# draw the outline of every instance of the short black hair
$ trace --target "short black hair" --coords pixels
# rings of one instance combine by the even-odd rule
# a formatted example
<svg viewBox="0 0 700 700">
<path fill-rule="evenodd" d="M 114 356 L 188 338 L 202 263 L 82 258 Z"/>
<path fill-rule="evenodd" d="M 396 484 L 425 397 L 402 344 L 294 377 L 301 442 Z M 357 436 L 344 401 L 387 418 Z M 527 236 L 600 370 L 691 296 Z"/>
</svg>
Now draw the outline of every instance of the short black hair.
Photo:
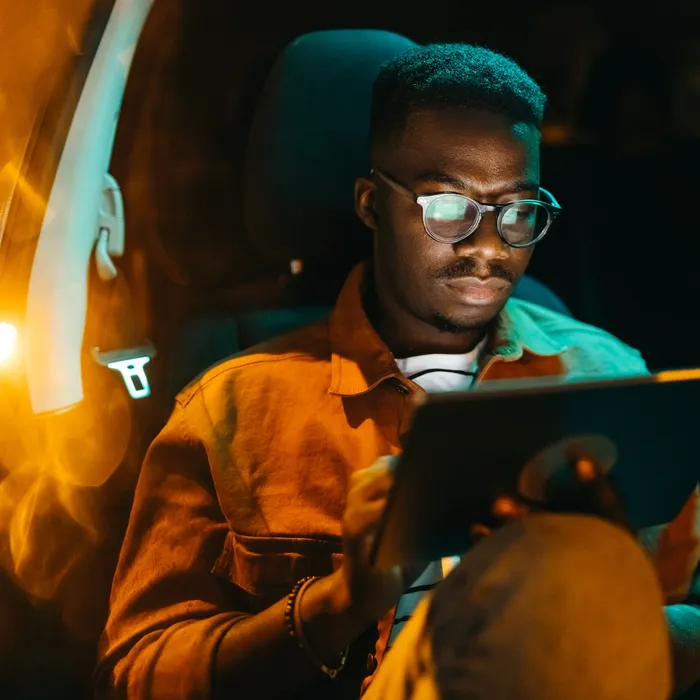
<svg viewBox="0 0 700 700">
<path fill-rule="evenodd" d="M 447 44 L 429 44 L 411 49 L 384 63 L 374 82 L 371 111 L 370 136 L 371 143 L 400 136 L 410 114 L 416 110 L 471 107 L 506 115 L 541 129 L 546 98 L 539 85 L 512 59 L 486 48 L 469 44 L 451 43 Z"/>
</svg>

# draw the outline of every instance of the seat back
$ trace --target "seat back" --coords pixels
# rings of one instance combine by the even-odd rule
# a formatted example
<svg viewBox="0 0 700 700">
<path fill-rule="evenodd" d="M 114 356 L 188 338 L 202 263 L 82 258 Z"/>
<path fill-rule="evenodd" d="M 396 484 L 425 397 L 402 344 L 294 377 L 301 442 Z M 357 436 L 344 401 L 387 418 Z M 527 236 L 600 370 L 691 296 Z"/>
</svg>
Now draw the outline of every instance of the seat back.
<svg viewBox="0 0 700 700">
<path fill-rule="evenodd" d="M 302 35 L 290 44 L 279 58 L 268 78 L 254 115 L 247 150 L 244 207 L 246 230 L 252 244 L 265 258 L 286 266 L 294 259 L 304 261 L 304 279 L 327 277 L 329 269 L 337 276 L 327 302 L 332 303 L 346 271 L 371 252 L 371 236 L 354 212 L 354 182 L 357 177 L 370 171 L 368 132 L 372 86 L 381 64 L 416 45 L 407 38 L 387 31 L 373 30 L 325 30 Z"/>
</svg>

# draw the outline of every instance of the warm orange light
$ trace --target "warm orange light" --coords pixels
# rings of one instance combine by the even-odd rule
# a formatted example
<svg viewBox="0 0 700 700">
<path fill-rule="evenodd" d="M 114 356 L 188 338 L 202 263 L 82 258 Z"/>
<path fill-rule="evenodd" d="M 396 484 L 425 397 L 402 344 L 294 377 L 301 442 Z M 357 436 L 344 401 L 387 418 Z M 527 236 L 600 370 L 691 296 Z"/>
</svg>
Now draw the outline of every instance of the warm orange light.
<svg viewBox="0 0 700 700">
<path fill-rule="evenodd" d="M 507 496 L 497 497 L 492 506 L 492 514 L 501 519 L 508 520 L 524 516 L 527 512 L 527 508 L 512 498 Z"/>
<path fill-rule="evenodd" d="M 577 459 L 575 467 L 578 478 L 583 482 L 589 482 L 594 480 L 598 474 L 598 471 L 595 464 L 591 459 L 584 457 Z"/>
<path fill-rule="evenodd" d="M 0 325 L 0 365 L 10 359 L 14 353 L 17 343 L 17 329 L 11 324 L 2 322 Z"/>
<path fill-rule="evenodd" d="M 695 380 L 700 379 L 700 369 L 687 369 L 683 370 L 672 370 L 659 372 L 655 376 L 656 380 L 660 382 L 669 382 Z"/>
</svg>

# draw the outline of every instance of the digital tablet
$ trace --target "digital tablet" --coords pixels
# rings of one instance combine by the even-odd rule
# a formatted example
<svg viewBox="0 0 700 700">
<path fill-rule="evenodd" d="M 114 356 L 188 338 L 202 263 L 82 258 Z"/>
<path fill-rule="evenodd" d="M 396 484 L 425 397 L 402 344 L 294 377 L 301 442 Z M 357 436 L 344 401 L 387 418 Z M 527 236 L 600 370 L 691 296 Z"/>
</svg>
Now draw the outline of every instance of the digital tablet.
<svg viewBox="0 0 700 700">
<path fill-rule="evenodd" d="M 467 551 L 471 526 L 492 520 L 492 505 L 497 496 L 521 494 L 536 501 L 547 476 L 576 457 L 589 457 L 605 468 L 621 495 L 632 526 L 639 528 L 670 522 L 679 512 L 700 479 L 700 369 L 664 372 L 652 376 L 590 381 L 564 381 L 558 378 L 486 383 L 467 392 L 426 394 L 417 397 L 411 427 L 398 462 L 396 477 L 372 551 L 373 562 L 381 567 L 431 560 Z"/>
</svg>

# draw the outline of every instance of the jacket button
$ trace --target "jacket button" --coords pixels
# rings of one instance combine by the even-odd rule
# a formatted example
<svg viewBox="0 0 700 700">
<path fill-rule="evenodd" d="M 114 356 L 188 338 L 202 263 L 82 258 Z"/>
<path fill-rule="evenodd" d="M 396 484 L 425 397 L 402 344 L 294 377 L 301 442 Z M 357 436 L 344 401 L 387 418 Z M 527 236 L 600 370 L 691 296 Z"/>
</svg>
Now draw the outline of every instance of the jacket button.
<svg viewBox="0 0 700 700">
<path fill-rule="evenodd" d="M 396 391 L 400 394 L 405 395 L 409 394 L 409 389 L 405 386 L 402 384 L 398 384 L 396 387 Z"/>
<path fill-rule="evenodd" d="M 367 658 L 366 671 L 368 675 L 372 675 L 376 671 L 377 667 L 377 660 L 375 655 L 370 653 Z"/>
</svg>

